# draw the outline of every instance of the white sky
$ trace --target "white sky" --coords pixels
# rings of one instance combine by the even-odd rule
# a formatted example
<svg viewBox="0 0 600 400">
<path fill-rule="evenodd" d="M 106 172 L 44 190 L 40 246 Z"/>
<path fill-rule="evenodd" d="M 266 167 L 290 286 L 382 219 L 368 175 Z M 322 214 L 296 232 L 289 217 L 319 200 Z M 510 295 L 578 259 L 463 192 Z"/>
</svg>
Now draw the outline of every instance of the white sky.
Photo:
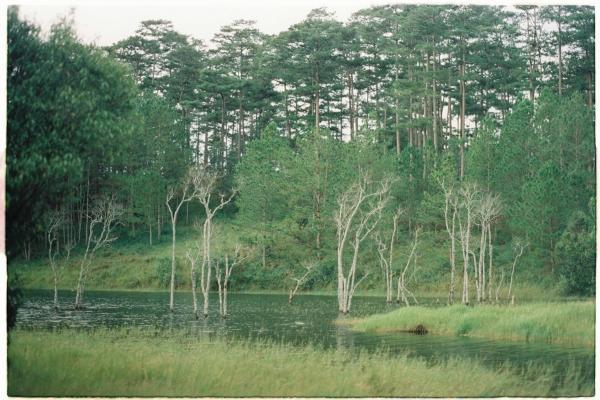
<svg viewBox="0 0 600 400">
<path fill-rule="evenodd" d="M 78 35 L 86 42 L 94 42 L 99 45 L 108 45 L 132 35 L 139 26 L 141 21 L 149 19 L 164 19 L 172 22 L 175 30 L 206 42 L 225 25 L 229 24 L 237 19 L 256 20 L 258 29 L 265 33 L 272 34 L 280 32 L 304 19 L 312 9 L 324 6 L 330 11 L 334 11 L 336 19 L 346 21 L 354 11 L 374 5 L 394 2 L 389 0 L 258 0 L 208 0 L 191 3 L 174 2 L 170 3 L 154 1 L 148 2 L 119 2 L 112 0 L 104 3 L 59 2 L 55 1 L 18 2 L 21 16 L 40 25 L 45 31 L 59 18 L 68 14 L 71 7 L 75 8 L 74 20 Z"/>
<path fill-rule="evenodd" d="M 256 20 L 258 29 L 265 33 L 272 34 L 278 33 L 299 22 L 314 8 L 325 7 L 334 12 L 337 19 L 346 22 L 353 12 L 375 5 L 391 3 L 474 3 L 468 0 L 453 1 L 437 0 L 246 0 L 178 0 L 169 2 L 164 0 L 106 0 L 102 2 L 95 0 L 90 1 L 74 0 L 9 0 L 9 2 L 20 5 L 22 17 L 35 22 L 45 31 L 59 18 L 68 14 L 71 7 L 75 8 L 74 20 L 79 37 L 86 42 L 94 42 L 99 45 L 108 45 L 132 35 L 139 26 L 141 21 L 149 19 L 164 19 L 172 22 L 176 31 L 207 42 L 224 26 L 238 19 Z M 526 3 L 532 0 L 495 0 L 493 4 L 505 4 Z M 557 4 L 556 0 L 552 2 L 536 0 L 536 4 Z M 594 4 L 593 0 L 574 1 L 581 4 Z"/>
</svg>

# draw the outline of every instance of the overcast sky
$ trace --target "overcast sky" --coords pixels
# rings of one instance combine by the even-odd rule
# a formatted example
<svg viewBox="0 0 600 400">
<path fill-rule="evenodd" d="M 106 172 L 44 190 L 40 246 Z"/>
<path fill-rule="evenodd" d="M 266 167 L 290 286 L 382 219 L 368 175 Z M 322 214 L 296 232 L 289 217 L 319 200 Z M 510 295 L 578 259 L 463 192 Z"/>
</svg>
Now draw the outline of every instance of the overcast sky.
<svg viewBox="0 0 600 400">
<path fill-rule="evenodd" d="M 67 15 L 71 7 L 75 8 L 74 20 L 78 34 L 86 42 L 94 42 L 99 45 L 108 45 L 133 34 L 142 20 L 153 19 L 165 19 L 171 21 L 176 31 L 207 41 L 223 26 L 229 24 L 237 19 L 246 19 L 255 20 L 259 29 L 263 32 L 271 34 L 277 33 L 304 19 L 313 8 L 324 6 L 335 13 L 337 20 L 346 21 L 354 11 L 374 5 L 394 2 L 389 0 L 247 0 L 199 0 L 193 3 L 177 2 L 168 3 L 155 1 L 146 2 L 116 1 L 112 0 L 104 3 L 59 2 L 53 1 L 20 2 L 21 16 L 42 26 L 45 31 L 61 16 Z"/>
<path fill-rule="evenodd" d="M 108 45 L 132 35 L 138 27 L 141 21 L 149 19 L 165 19 L 171 21 L 177 31 L 208 42 L 222 26 L 229 24 L 237 19 L 246 19 L 255 20 L 259 29 L 267 34 L 275 34 L 304 19 L 312 9 L 324 6 L 335 13 L 335 17 L 341 21 L 346 21 L 353 12 L 375 5 L 390 3 L 433 3 L 443 4 L 460 2 L 473 3 L 468 0 L 452 1 L 436 0 L 281 0 L 177 0 L 168 2 L 164 0 L 105 0 L 101 2 L 97 0 L 70 0 L 9 0 L 9 2 L 19 4 L 22 16 L 40 25 L 45 32 L 57 19 L 68 14 L 71 7 L 75 9 L 74 19 L 78 35 L 86 42 L 94 42 L 99 45 Z M 493 4 L 503 4 L 526 3 L 532 0 L 495 0 Z M 551 4 L 543 0 L 535 2 L 539 4 Z M 582 0 L 590 5 L 593 0 Z"/>
</svg>

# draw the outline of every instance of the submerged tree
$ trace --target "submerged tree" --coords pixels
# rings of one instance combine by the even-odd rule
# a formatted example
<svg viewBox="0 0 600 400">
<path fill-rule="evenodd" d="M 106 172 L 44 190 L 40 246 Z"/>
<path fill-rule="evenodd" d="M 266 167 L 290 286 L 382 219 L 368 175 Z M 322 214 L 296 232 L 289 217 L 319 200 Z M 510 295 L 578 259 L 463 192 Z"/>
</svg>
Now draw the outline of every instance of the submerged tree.
<svg viewBox="0 0 600 400">
<path fill-rule="evenodd" d="M 215 263 L 215 270 L 218 287 L 219 301 L 219 313 L 222 318 L 227 318 L 227 308 L 228 282 L 234 267 L 244 261 L 248 256 L 240 257 L 241 246 L 237 243 L 235 246 L 234 255 L 230 264 L 229 255 L 225 254 L 224 261 L 224 270 L 222 270 L 218 262 Z"/>
<path fill-rule="evenodd" d="M 191 286 L 192 297 L 193 307 L 193 312 L 196 319 L 198 319 L 197 302 L 196 290 L 197 274 L 197 265 L 200 254 L 200 250 L 197 245 L 193 246 L 186 251 L 186 257 L 190 264 Z"/>
<path fill-rule="evenodd" d="M 362 277 L 357 280 L 358 257 L 361 244 L 373 231 L 381 218 L 381 213 L 389 197 L 391 179 L 385 177 L 374 189 L 370 188 L 372 181 L 368 174 L 362 173 L 359 179 L 340 195 L 338 202 L 338 209 L 335 215 L 335 220 L 337 228 L 337 261 L 338 283 L 338 306 L 341 313 L 346 314 L 350 311 L 352 298 L 357 287 L 368 274 L 368 272 L 364 272 Z M 345 248 L 349 239 L 352 247 L 351 265 L 346 270 L 344 257 Z"/>
<path fill-rule="evenodd" d="M 107 197 L 99 200 L 92 209 L 89 218 L 89 228 L 87 241 L 85 251 L 80 266 L 80 270 L 76 290 L 75 309 L 81 309 L 82 306 L 85 284 L 96 251 L 103 247 L 108 246 L 118 238 L 113 233 L 113 229 L 120 223 L 120 219 L 123 213 L 123 208 L 112 198 Z"/>
<path fill-rule="evenodd" d="M 216 189 L 219 176 L 216 172 L 211 171 L 205 167 L 199 167 L 195 169 L 194 178 L 195 197 L 199 200 L 205 211 L 205 219 L 203 224 L 202 239 L 202 255 L 203 255 L 201 267 L 201 288 L 204 300 L 203 309 L 204 317 L 208 317 L 209 295 L 212 268 L 211 265 L 211 241 L 213 230 L 212 221 L 216 213 L 227 205 L 233 198 L 237 192 L 235 189 L 227 196 L 224 194 L 220 194 L 217 205 L 211 205 L 211 198 L 215 189 Z"/>
<path fill-rule="evenodd" d="M 384 243 L 379 234 L 379 233 L 375 235 L 375 240 L 377 243 L 377 247 L 380 264 L 384 277 L 386 289 L 386 303 L 392 303 L 393 282 L 394 268 L 393 270 L 394 260 L 394 245 L 398 228 L 398 222 L 400 217 L 404 210 L 398 207 L 393 217 L 393 226 L 389 241 L 389 247 Z"/>
<path fill-rule="evenodd" d="M 288 299 L 288 304 L 292 304 L 293 299 L 299 289 L 308 279 L 309 275 L 315 271 L 316 263 L 314 262 L 306 262 L 301 264 L 305 272 L 299 277 L 291 277 L 290 279 L 295 282 L 294 288 L 290 288 Z"/>
<path fill-rule="evenodd" d="M 59 268 L 57 264 L 56 259 L 59 253 L 58 232 L 64 221 L 62 213 L 55 211 L 50 215 L 47 227 L 48 253 L 48 256 L 53 275 L 54 287 L 54 293 L 53 304 L 55 309 L 58 309 L 58 292 L 57 292 L 59 273 Z"/>
<path fill-rule="evenodd" d="M 177 190 L 173 187 L 168 190 L 165 203 L 169 211 L 172 225 L 172 255 L 170 287 L 170 299 L 169 306 L 171 313 L 174 309 L 174 293 L 175 285 L 176 263 L 175 253 L 176 241 L 176 228 L 178 215 L 182 205 L 190 201 L 198 196 L 198 189 L 195 185 L 195 181 L 197 173 L 195 168 L 190 168 L 188 172 L 180 186 Z M 175 202 L 173 206 L 171 204 L 175 198 Z"/>
</svg>

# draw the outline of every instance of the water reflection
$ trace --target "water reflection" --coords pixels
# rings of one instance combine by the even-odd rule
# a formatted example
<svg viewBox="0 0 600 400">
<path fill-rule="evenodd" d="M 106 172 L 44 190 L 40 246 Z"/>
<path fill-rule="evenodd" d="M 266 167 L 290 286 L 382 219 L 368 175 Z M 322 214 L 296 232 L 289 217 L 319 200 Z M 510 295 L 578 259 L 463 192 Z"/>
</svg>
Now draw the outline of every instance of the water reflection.
<svg viewBox="0 0 600 400">
<path fill-rule="evenodd" d="M 336 349 L 339 351 L 355 351 L 355 341 L 354 343 L 355 336 L 353 332 L 346 326 L 338 324 L 336 324 L 336 330 L 335 328 L 336 338 Z"/>
</svg>

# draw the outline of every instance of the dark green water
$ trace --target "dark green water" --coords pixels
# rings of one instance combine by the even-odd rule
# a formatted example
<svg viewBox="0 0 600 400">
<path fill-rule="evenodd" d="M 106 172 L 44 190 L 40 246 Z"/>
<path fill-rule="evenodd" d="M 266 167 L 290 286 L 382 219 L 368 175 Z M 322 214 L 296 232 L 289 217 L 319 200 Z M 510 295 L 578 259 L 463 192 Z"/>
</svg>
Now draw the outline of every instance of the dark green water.
<svg viewBox="0 0 600 400">
<path fill-rule="evenodd" d="M 172 314 L 168 310 L 168 292 L 86 292 L 86 310 L 73 311 L 74 292 L 60 292 L 61 310 L 55 312 L 52 308 L 52 292 L 48 290 L 29 290 L 24 292 L 23 306 L 19 310 L 17 321 L 18 326 L 39 328 L 68 327 L 85 328 L 126 326 L 137 327 L 182 328 L 199 335 L 235 337 L 241 339 L 266 339 L 278 342 L 296 344 L 311 344 L 326 348 L 335 348 L 348 351 L 387 351 L 420 357 L 433 362 L 453 357 L 473 358 L 493 367 L 500 367 L 507 363 L 533 373 L 537 370 L 550 369 L 557 371 L 557 377 L 566 367 L 574 367 L 580 370 L 586 381 L 594 382 L 594 351 L 588 348 L 559 346 L 536 343 L 514 342 L 430 335 L 420 336 L 405 334 L 374 334 L 356 333 L 332 323 L 338 317 L 336 296 L 305 295 L 297 297 L 293 305 L 287 304 L 287 296 L 283 294 L 230 294 L 228 303 L 230 316 L 224 321 L 217 316 L 218 302 L 216 295 L 211 296 L 210 316 L 206 319 L 196 320 L 192 317 L 191 293 L 177 293 L 175 297 L 176 309 Z M 386 305 L 382 297 L 356 297 L 353 301 L 352 318 L 392 310 L 396 305 Z"/>
</svg>

